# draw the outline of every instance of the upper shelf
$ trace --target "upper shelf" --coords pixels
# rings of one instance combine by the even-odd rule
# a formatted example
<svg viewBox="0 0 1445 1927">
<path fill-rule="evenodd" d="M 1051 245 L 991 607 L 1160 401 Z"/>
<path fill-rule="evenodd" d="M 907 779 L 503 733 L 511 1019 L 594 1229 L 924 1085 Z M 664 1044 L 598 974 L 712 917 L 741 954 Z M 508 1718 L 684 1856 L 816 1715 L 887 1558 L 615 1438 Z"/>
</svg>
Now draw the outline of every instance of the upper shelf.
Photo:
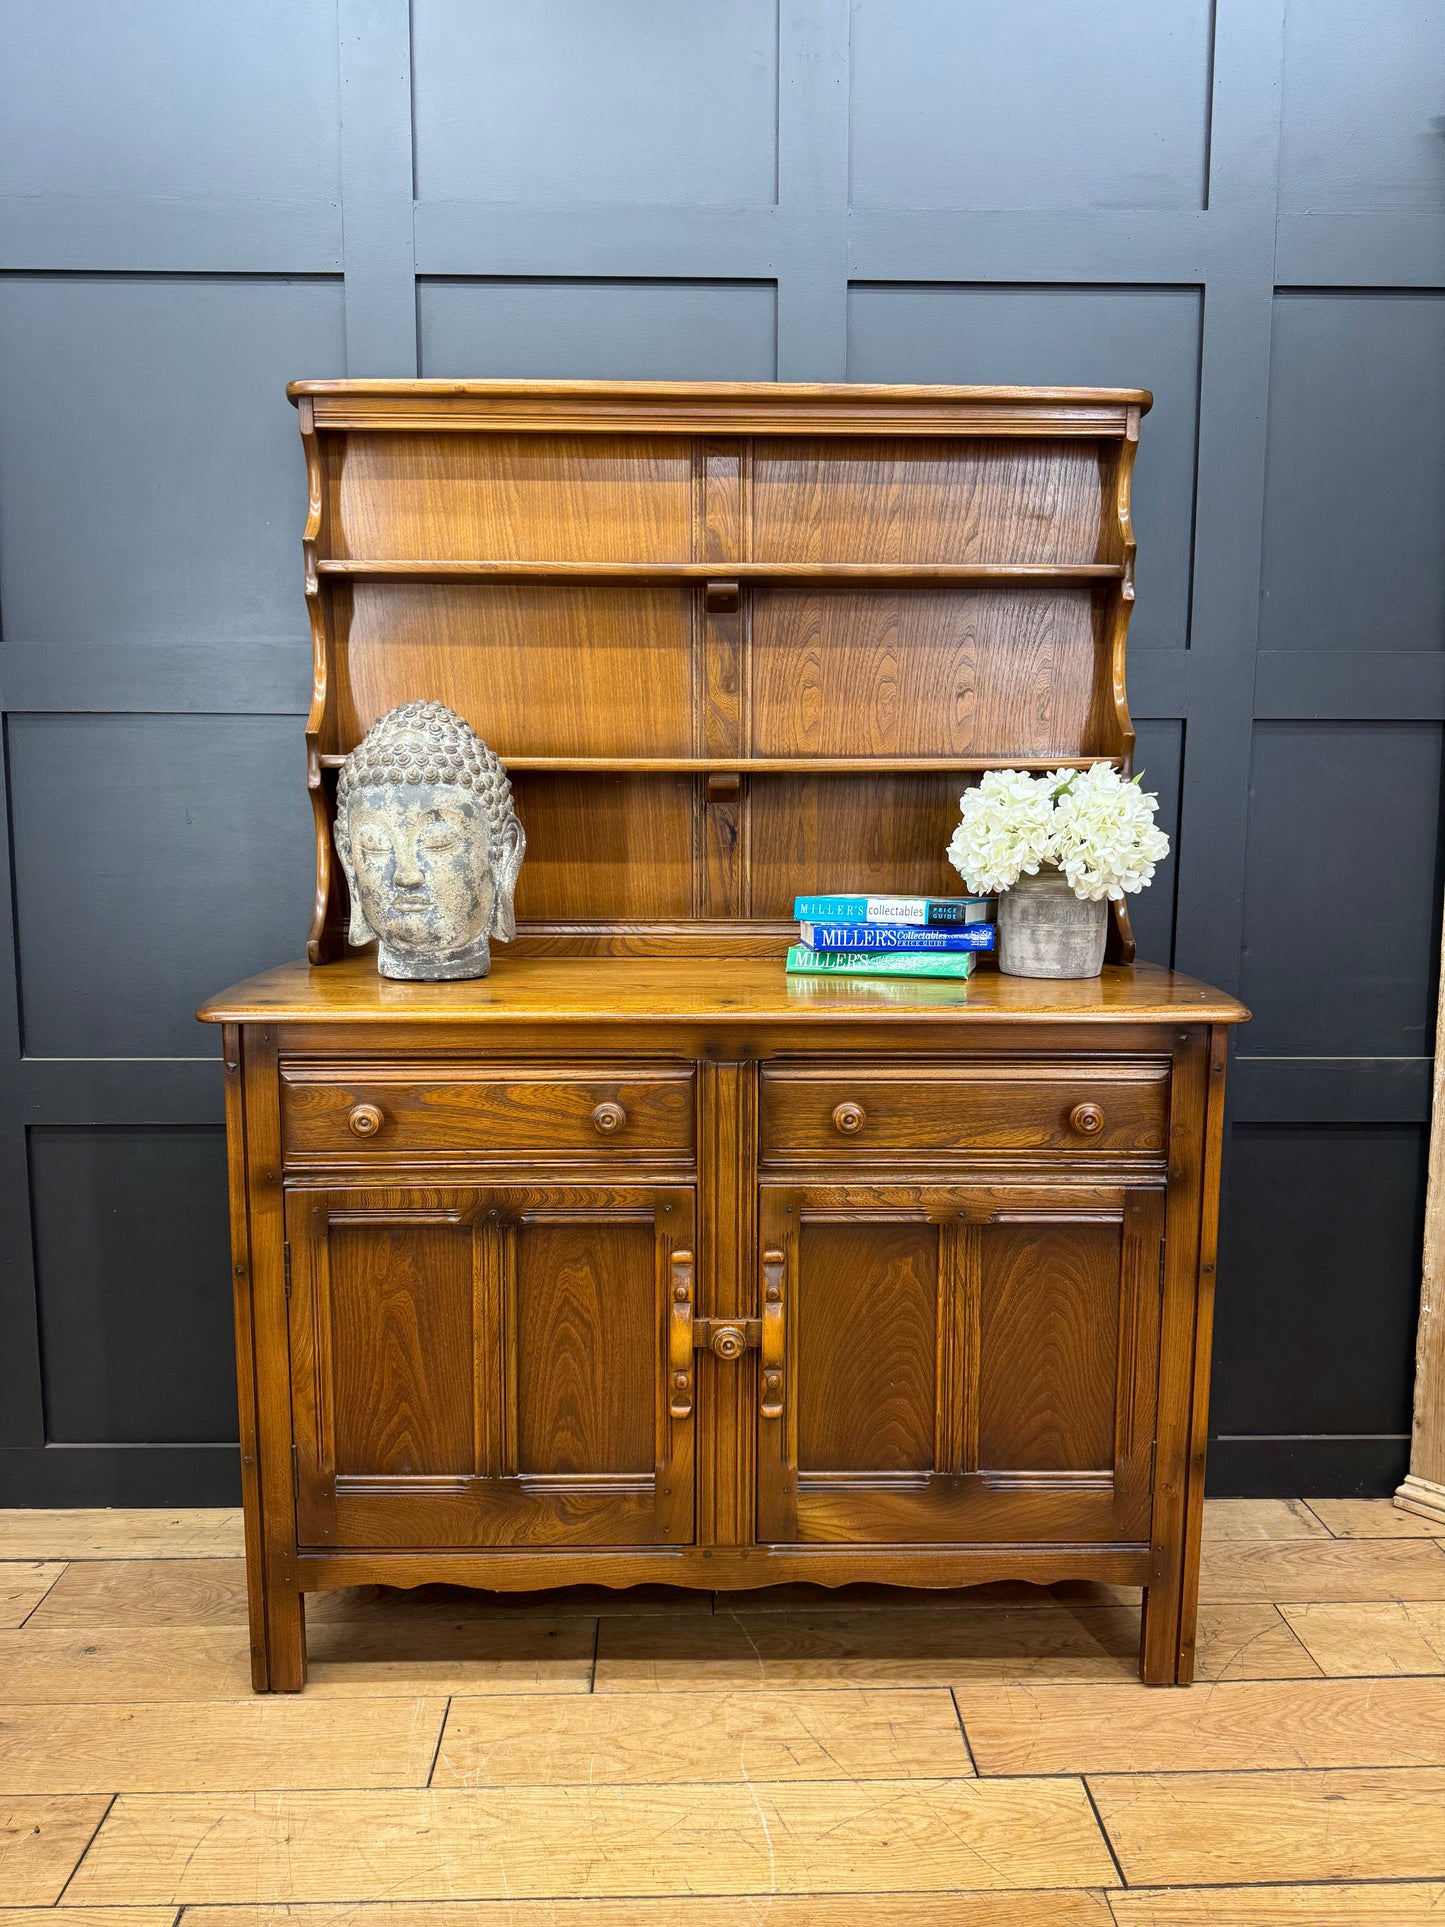
<svg viewBox="0 0 1445 1927">
<path fill-rule="evenodd" d="M 1087 769 L 1100 762 L 1119 765 L 1123 758 L 1103 755 L 1082 757 L 1001 755 L 989 757 L 939 756 L 765 756 L 664 757 L 512 755 L 498 752 L 509 773 L 521 771 L 633 774 L 885 774 L 950 773 L 967 774 L 1006 769 L 1046 772 L 1058 769 Z M 344 754 L 326 752 L 317 757 L 321 768 L 339 769 L 347 759 Z"/>
<path fill-rule="evenodd" d="M 1129 438 L 1153 400 L 1148 390 L 834 384 L 400 380 L 292 382 L 287 393 L 303 412 L 304 424 L 318 429 L 406 432 L 468 431 L 657 432 L 678 434 L 988 436 Z"/>
<path fill-rule="evenodd" d="M 693 582 L 764 582 L 826 585 L 836 583 L 931 586 L 1008 584 L 1048 586 L 1123 580 L 1126 572 L 1123 563 L 1051 564 L 980 563 L 832 563 L 752 561 L 714 562 L 604 562 L 600 561 L 352 559 L 325 558 L 316 562 L 317 575 L 363 580 L 480 583 L 560 582 L 581 585 L 663 586 Z"/>
</svg>

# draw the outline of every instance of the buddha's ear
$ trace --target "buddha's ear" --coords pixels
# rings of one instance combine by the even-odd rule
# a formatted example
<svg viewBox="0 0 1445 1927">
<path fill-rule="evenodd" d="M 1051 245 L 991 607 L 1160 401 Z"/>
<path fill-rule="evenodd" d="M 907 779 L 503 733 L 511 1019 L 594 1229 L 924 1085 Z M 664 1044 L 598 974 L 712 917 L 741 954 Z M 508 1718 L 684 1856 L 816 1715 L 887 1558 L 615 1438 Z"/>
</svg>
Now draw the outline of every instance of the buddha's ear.
<svg viewBox="0 0 1445 1927">
<path fill-rule="evenodd" d="M 369 925 L 362 910 L 351 857 L 349 837 L 345 834 L 338 818 L 333 831 L 335 847 L 346 880 L 350 907 L 348 942 L 354 947 L 362 947 L 375 939 L 376 934 Z"/>
<path fill-rule="evenodd" d="M 525 836 L 521 823 L 514 813 L 509 812 L 501 831 L 495 868 L 495 897 L 490 933 L 503 941 L 512 941 L 516 935 L 514 904 L 515 885 L 525 851 Z"/>
</svg>

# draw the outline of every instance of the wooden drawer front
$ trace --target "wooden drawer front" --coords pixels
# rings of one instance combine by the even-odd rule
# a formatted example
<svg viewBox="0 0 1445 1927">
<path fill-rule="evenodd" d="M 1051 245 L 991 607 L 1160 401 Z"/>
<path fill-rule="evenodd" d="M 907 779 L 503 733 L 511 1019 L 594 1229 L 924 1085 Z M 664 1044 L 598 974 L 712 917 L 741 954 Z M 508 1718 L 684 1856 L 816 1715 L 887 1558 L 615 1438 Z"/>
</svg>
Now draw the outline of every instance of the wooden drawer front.
<svg viewBox="0 0 1445 1927">
<path fill-rule="evenodd" d="M 862 1160 L 882 1154 L 942 1155 L 967 1151 L 1135 1152 L 1162 1155 L 1166 1144 L 1168 1063 L 1080 1060 L 1042 1064 L 773 1068 L 762 1071 L 762 1158 L 773 1163 Z"/>
<path fill-rule="evenodd" d="M 438 1065 L 393 1067 L 290 1067 L 282 1071 L 283 1132 L 287 1155 L 293 1158 L 431 1155 L 515 1159 L 536 1153 L 582 1158 L 644 1156 L 691 1157 L 694 1149 L 694 1077 L 691 1068 L 563 1067 Z"/>
</svg>

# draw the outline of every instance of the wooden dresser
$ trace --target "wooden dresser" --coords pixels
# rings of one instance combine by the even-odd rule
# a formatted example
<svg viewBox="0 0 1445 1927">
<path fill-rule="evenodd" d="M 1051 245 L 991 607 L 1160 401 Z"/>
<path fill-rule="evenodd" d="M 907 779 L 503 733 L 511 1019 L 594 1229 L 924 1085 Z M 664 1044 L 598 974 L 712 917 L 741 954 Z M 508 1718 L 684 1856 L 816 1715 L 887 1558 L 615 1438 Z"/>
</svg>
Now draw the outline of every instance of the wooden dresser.
<svg viewBox="0 0 1445 1927">
<path fill-rule="evenodd" d="M 304 557 L 316 672 L 307 735 L 318 878 L 308 954 L 208 1003 L 224 1039 L 253 1679 L 259 1691 L 305 1682 L 304 1592 L 361 1583 L 761 1585 L 882 1579 L 920 1587 L 1087 1577 L 1145 1588 L 1140 1672 L 1157 1685 L 1191 1679 L 1227 1030 L 1247 1013 L 1231 998 L 1134 958 L 1123 914 L 1100 980 L 842 981 L 784 975 L 792 898 L 801 891 L 962 889 L 943 857 L 962 786 L 986 767 L 1131 762 L 1123 651 L 1134 583 L 1128 488 L 1144 392 L 403 382 L 294 384 L 311 484 Z M 337 767 L 379 714 L 417 696 L 447 701 L 507 760 L 529 845 L 517 896 L 519 936 L 478 983 L 390 983 L 344 945 L 344 885 L 329 842 Z"/>
</svg>

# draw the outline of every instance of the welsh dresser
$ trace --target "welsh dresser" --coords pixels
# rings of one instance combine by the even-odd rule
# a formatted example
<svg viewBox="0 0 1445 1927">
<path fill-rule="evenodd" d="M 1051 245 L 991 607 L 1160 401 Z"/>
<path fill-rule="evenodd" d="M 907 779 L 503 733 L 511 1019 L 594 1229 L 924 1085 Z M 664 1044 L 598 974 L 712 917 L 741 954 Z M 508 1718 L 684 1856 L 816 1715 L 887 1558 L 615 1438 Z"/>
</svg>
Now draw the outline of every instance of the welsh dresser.
<svg viewBox="0 0 1445 1927">
<path fill-rule="evenodd" d="M 317 877 L 308 954 L 210 1001 L 200 1015 L 223 1028 L 253 1684 L 264 1691 L 305 1683 L 304 1593 L 362 1583 L 518 1588 L 658 1582 L 717 1588 L 872 1580 L 926 1587 L 1089 1578 L 1143 1589 L 1140 1673 L 1154 1685 L 1192 1678 L 1226 1047 L 1235 1000 L 1135 957 L 1121 907 L 1098 980 L 845 981 L 784 975 L 795 893 L 960 891 L 943 857 L 962 788 L 989 767 L 1132 766 L 1124 645 L 1135 585 L 1129 486 L 1145 391 L 424 381 L 294 383 L 310 484 L 303 559 L 315 665 L 307 744 Z M 345 887 L 330 844 L 337 768 L 379 714 L 421 696 L 455 707 L 508 763 L 529 845 L 517 892 L 518 938 L 476 983 L 391 983 L 345 946 Z"/>
</svg>

